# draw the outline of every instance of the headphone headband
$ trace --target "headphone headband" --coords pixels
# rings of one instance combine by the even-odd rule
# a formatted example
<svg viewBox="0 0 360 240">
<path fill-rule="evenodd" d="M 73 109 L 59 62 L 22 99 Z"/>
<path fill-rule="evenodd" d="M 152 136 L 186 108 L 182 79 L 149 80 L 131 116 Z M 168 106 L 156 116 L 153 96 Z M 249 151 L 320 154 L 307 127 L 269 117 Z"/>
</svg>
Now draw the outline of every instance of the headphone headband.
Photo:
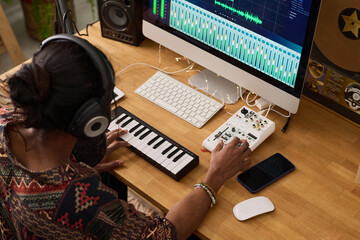
<svg viewBox="0 0 360 240">
<path fill-rule="evenodd" d="M 110 122 L 111 114 L 111 101 L 113 96 L 114 78 L 114 74 L 111 66 L 104 54 L 86 40 L 69 34 L 58 34 L 45 39 L 40 46 L 40 52 L 49 42 L 58 41 L 69 41 L 75 43 L 84 49 L 100 74 L 102 86 L 105 94 L 101 99 L 92 98 L 85 102 L 77 111 L 68 128 L 68 131 L 73 135 L 77 137 L 95 137 L 100 135 L 105 132 Z"/>
<path fill-rule="evenodd" d="M 86 40 L 76 36 L 68 34 L 58 34 L 50 37 L 46 39 L 42 42 L 40 46 L 40 50 L 44 48 L 49 42 L 56 41 L 60 41 L 65 40 L 76 43 L 84 49 L 94 64 L 100 74 L 102 81 L 102 85 L 106 95 L 107 94 L 109 95 L 104 98 L 112 100 L 112 92 L 114 85 L 114 76 L 112 72 L 112 69 L 105 55 L 96 48 Z M 110 89 L 112 91 L 106 91 Z M 108 73 L 111 72 L 111 74 Z"/>
</svg>

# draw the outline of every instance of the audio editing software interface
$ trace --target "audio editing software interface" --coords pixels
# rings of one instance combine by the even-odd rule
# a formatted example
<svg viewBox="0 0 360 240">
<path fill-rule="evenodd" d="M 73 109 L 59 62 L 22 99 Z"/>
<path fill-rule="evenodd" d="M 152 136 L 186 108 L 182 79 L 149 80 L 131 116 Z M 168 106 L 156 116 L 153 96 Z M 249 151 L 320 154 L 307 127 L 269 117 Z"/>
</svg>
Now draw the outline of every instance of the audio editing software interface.
<svg viewBox="0 0 360 240">
<path fill-rule="evenodd" d="M 187 0 L 155 0 L 150 2 L 151 11 L 144 13 L 155 20 L 157 25 L 162 24 L 164 29 L 172 28 L 193 39 L 210 47 L 204 50 L 210 51 L 216 50 L 233 58 L 234 62 L 238 61 L 258 70 L 294 89 L 309 14 L 312 1 L 302 0 Z M 189 38 L 183 38 L 189 42 Z"/>
</svg>

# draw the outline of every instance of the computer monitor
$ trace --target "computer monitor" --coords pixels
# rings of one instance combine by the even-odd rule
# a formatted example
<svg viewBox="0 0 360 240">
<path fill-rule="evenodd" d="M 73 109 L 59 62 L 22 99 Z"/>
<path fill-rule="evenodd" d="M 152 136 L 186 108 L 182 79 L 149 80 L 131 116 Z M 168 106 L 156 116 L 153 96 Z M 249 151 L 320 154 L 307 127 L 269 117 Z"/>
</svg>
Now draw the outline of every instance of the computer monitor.
<svg viewBox="0 0 360 240">
<path fill-rule="evenodd" d="M 217 75 L 221 75 L 229 81 L 259 95 L 263 98 L 292 113 L 296 113 L 298 108 L 311 47 L 320 5 L 320 0 L 186 0 L 145 0 L 143 16 L 143 34 L 149 38 L 208 69 Z M 220 85 L 227 85 L 223 81 Z"/>
</svg>

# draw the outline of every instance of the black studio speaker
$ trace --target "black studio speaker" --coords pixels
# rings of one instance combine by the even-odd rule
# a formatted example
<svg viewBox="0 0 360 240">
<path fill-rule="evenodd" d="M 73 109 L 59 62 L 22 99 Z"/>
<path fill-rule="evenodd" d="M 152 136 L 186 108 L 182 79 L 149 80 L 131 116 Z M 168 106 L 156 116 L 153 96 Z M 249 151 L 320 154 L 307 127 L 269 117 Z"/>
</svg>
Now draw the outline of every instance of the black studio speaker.
<svg viewBox="0 0 360 240">
<path fill-rule="evenodd" d="M 98 9 L 102 35 L 104 37 L 138 46 L 142 42 L 144 38 L 142 32 L 142 24 L 143 0 L 98 0 Z"/>
</svg>

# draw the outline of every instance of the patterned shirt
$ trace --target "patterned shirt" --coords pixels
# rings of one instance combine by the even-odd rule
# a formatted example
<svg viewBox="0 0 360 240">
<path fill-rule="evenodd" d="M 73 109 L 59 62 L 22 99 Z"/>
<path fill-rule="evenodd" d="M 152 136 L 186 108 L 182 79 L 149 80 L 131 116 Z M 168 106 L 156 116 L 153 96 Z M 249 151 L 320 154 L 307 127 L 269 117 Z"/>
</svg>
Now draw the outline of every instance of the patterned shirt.
<svg viewBox="0 0 360 240">
<path fill-rule="evenodd" d="M 13 122 L 10 118 L 2 116 L 9 111 L 0 107 L 0 239 L 67 239 L 176 239 L 176 233 L 174 225 L 165 218 L 151 218 L 135 210 L 133 205 L 127 203 L 117 198 L 117 193 L 103 184 L 97 172 L 87 164 L 77 161 L 73 155 L 70 163 L 45 171 L 35 172 L 23 166 L 16 158 L 11 150 L 7 133 L 7 126 Z"/>
</svg>

